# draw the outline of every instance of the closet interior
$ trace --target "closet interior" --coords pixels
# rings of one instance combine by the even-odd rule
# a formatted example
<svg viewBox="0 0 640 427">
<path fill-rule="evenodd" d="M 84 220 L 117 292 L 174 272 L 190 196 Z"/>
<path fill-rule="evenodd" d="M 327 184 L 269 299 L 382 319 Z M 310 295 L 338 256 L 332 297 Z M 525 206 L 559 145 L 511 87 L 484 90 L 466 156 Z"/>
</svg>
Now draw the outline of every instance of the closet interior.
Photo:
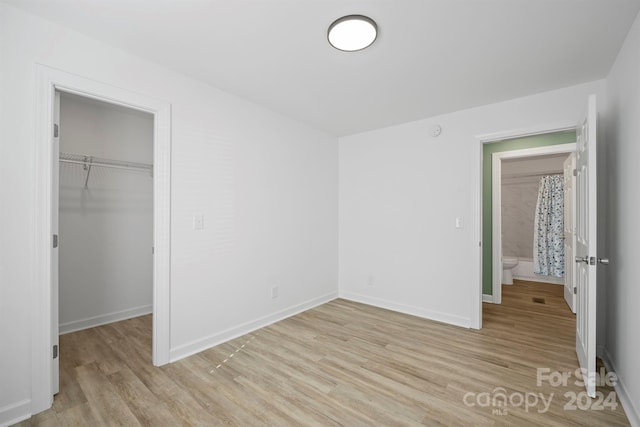
<svg viewBox="0 0 640 427">
<path fill-rule="evenodd" d="M 154 130 L 153 115 L 144 112 L 67 93 L 60 93 L 58 216 L 59 228 L 58 292 L 59 302 L 59 333 L 62 334 L 151 313 L 153 288 L 153 134 Z"/>
</svg>

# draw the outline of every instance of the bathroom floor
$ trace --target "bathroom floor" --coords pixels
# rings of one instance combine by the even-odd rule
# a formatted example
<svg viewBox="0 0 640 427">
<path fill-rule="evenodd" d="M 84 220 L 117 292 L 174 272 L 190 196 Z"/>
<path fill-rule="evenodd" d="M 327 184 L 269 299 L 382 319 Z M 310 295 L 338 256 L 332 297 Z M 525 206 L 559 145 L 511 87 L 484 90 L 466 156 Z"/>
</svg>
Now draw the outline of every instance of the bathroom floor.
<svg viewBox="0 0 640 427">
<path fill-rule="evenodd" d="M 511 333 L 515 332 L 520 334 L 520 338 L 523 342 L 530 339 L 544 347 L 548 345 L 565 347 L 572 360 L 577 357 L 575 353 L 575 322 L 576 316 L 571 311 L 564 299 L 564 287 L 560 285 L 514 279 L 514 285 L 502 285 L 502 304 L 483 303 L 483 328 L 491 328 L 495 327 L 508 329 Z"/>
<path fill-rule="evenodd" d="M 564 286 L 560 285 L 514 279 L 514 285 L 502 285 L 502 294 L 503 304 L 509 305 L 516 305 L 521 308 L 525 308 L 534 303 L 537 308 L 549 314 L 554 313 L 556 315 L 564 314 L 568 316 L 575 317 L 564 299 Z M 541 305 L 549 308 L 537 307 Z"/>
</svg>

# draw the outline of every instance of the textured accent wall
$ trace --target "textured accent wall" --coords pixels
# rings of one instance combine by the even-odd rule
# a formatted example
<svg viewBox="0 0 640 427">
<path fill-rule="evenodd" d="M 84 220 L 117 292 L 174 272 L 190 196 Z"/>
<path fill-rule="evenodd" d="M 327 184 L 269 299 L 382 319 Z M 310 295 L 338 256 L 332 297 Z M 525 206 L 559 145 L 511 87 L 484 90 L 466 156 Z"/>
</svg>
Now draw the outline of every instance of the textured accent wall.
<svg viewBox="0 0 640 427">
<path fill-rule="evenodd" d="M 537 201 L 539 182 L 537 176 L 527 178 L 507 178 L 502 181 L 502 240 L 503 256 L 533 258 L 533 244 L 535 209 Z"/>
</svg>

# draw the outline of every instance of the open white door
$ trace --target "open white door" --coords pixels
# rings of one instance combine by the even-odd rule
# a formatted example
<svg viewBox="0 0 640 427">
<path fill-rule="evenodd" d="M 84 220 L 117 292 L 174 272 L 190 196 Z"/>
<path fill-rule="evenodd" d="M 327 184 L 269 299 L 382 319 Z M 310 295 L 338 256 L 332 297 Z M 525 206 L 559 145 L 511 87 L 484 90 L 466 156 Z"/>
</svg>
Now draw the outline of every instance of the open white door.
<svg viewBox="0 0 640 427">
<path fill-rule="evenodd" d="M 565 244 L 564 242 L 566 264 L 565 269 L 564 297 L 572 312 L 576 314 L 576 291 L 575 276 L 576 266 L 574 262 L 575 234 L 575 183 L 576 179 L 574 172 L 576 165 L 575 154 L 571 153 L 569 157 L 563 162 L 564 190 L 564 230 Z"/>
<path fill-rule="evenodd" d="M 54 126 L 52 146 L 52 199 L 51 204 L 53 243 L 51 269 L 52 274 L 51 281 L 51 336 L 53 348 L 51 375 L 52 392 L 55 396 L 59 391 L 59 305 L 58 291 L 59 269 L 59 253 L 58 249 L 59 239 L 59 150 L 60 92 L 56 90 L 53 111 L 54 116 L 53 119 Z"/>
<path fill-rule="evenodd" d="M 597 274 L 596 250 L 597 236 L 596 159 L 597 113 L 595 94 L 588 98 L 587 112 L 577 127 L 576 224 L 576 244 L 575 251 L 577 292 L 576 341 L 576 350 L 584 378 L 587 394 L 591 397 L 595 397 L 596 385 L 596 282 Z"/>
</svg>

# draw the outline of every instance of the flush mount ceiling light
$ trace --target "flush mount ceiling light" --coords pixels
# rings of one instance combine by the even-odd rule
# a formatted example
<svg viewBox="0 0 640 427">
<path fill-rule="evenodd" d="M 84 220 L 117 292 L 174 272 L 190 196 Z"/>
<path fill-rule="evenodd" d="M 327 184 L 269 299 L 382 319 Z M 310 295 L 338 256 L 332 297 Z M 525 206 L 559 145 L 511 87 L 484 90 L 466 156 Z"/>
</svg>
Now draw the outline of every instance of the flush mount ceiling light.
<svg viewBox="0 0 640 427">
<path fill-rule="evenodd" d="M 377 25 L 371 18 L 361 15 L 350 15 L 339 18 L 329 26 L 328 33 L 328 41 L 336 49 L 350 52 L 364 49 L 371 45 L 376 39 L 377 35 Z"/>
</svg>

